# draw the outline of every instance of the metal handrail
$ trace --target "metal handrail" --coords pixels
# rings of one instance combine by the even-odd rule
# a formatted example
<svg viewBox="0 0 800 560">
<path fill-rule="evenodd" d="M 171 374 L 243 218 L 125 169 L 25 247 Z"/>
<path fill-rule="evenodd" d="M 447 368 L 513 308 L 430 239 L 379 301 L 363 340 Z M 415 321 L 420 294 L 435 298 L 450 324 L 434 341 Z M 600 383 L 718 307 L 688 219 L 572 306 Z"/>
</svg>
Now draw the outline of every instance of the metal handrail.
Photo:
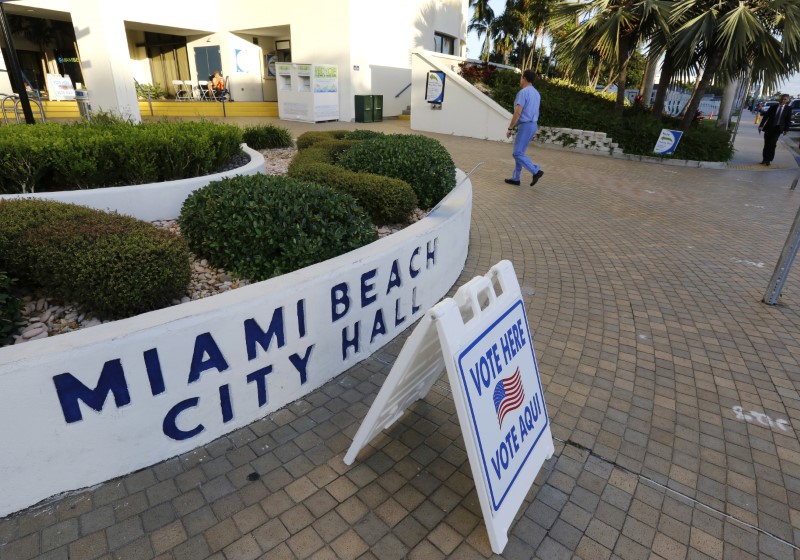
<svg viewBox="0 0 800 560">
<path fill-rule="evenodd" d="M 16 105 L 15 100 L 19 98 L 14 94 L 2 94 L 3 96 L 2 100 L 0 100 L 0 109 L 2 113 L 4 124 L 9 124 L 8 116 L 7 113 L 8 109 L 6 106 L 6 101 L 10 100 L 12 104 L 10 108 L 14 115 L 18 124 L 20 124 L 20 120 L 19 115 L 16 110 Z"/>
<path fill-rule="evenodd" d="M 39 112 L 39 116 L 42 122 L 46 122 L 46 119 L 44 111 L 43 106 L 40 100 L 34 99 L 29 99 L 29 103 L 34 104 L 38 107 Z M 17 97 L 14 106 L 14 111 L 16 115 L 18 124 L 21 122 L 19 117 L 21 110 L 20 106 L 21 102 L 21 98 Z"/>
<path fill-rule="evenodd" d="M 412 83 L 407 84 L 402 90 L 395 95 L 395 98 L 397 98 L 403 93 L 410 87 L 412 86 Z"/>
<path fill-rule="evenodd" d="M 31 86 L 31 90 L 35 95 L 36 99 L 32 100 L 38 105 L 41 121 L 46 123 L 46 117 L 41 99 L 40 90 L 36 89 Z"/>
</svg>

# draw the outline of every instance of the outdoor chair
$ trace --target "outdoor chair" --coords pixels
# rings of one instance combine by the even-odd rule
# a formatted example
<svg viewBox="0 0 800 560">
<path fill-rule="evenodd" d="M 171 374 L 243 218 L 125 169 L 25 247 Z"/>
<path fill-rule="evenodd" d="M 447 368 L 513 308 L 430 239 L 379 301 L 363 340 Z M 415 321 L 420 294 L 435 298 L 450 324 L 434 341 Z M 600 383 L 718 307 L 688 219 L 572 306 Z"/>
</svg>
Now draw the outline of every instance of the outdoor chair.
<svg viewBox="0 0 800 560">
<path fill-rule="evenodd" d="M 176 98 L 177 101 L 185 101 L 189 100 L 191 96 L 190 91 L 185 88 L 183 80 L 172 80 L 172 84 L 175 90 Z"/>
<path fill-rule="evenodd" d="M 209 82 L 206 80 L 198 80 L 198 88 L 200 100 L 207 101 L 213 100 L 213 97 L 209 91 L 208 86 Z"/>
<path fill-rule="evenodd" d="M 187 99 L 190 100 L 197 98 L 197 97 L 193 81 L 191 80 L 184 80 L 184 88 L 187 92 Z"/>
</svg>

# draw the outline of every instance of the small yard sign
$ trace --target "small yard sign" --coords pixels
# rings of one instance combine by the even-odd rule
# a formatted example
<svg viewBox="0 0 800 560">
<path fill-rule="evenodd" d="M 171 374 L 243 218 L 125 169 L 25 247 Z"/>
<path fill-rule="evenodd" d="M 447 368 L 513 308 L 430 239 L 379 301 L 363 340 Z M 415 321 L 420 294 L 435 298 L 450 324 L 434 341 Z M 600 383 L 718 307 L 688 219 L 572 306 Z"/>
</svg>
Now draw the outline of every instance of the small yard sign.
<svg viewBox="0 0 800 560">
<path fill-rule="evenodd" d="M 675 130 L 662 129 L 658 140 L 654 149 L 654 152 L 661 155 L 670 155 L 674 153 L 682 136 L 683 132 Z"/>
</svg>

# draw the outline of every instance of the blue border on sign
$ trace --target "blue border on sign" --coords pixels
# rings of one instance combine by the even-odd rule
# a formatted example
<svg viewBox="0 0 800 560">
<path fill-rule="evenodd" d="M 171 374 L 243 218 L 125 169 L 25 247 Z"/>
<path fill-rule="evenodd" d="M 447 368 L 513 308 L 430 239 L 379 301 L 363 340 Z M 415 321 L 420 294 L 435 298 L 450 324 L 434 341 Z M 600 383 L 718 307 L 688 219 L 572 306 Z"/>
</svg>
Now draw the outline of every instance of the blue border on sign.
<svg viewBox="0 0 800 560">
<path fill-rule="evenodd" d="M 493 511 L 498 511 L 513 485 L 544 432 L 549 425 L 549 418 L 546 407 L 542 385 L 534 350 L 533 343 L 523 301 L 519 299 L 490 326 L 486 329 L 470 344 L 460 354 L 458 360 L 458 366 L 467 399 L 470 414 L 478 442 L 484 474 L 490 493 Z M 461 362 L 466 354 L 475 346 L 504 319 L 516 309 L 517 305 L 521 307 L 523 315 L 531 353 L 534 363 L 534 368 L 539 388 L 539 392 L 542 397 L 542 404 L 545 421 L 541 431 L 537 436 L 533 444 L 514 475 L 506 490 L 497 502 L 488 473 L 488 468 L 478 426 L 470 397 L 470 393 L 467 389 L 467 379 Z"/>
</svg>

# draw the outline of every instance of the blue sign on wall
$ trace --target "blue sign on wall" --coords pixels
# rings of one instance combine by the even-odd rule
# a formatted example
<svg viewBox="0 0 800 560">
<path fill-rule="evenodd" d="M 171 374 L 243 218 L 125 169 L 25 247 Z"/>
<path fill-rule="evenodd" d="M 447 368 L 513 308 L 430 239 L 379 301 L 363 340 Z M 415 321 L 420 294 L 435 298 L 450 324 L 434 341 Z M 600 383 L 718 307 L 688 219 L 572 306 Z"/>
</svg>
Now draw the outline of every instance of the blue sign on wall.
<svg viewBox="0 0 800 560">
<path fill-rule="evenodd" d="M 445 75 L 443 71 L 429 71 L 426 86 L 426 92 L 425 97 L 427 102 L 430 103 L 441 104 L 443 100 L 444 92 Z"/>
</svg>

